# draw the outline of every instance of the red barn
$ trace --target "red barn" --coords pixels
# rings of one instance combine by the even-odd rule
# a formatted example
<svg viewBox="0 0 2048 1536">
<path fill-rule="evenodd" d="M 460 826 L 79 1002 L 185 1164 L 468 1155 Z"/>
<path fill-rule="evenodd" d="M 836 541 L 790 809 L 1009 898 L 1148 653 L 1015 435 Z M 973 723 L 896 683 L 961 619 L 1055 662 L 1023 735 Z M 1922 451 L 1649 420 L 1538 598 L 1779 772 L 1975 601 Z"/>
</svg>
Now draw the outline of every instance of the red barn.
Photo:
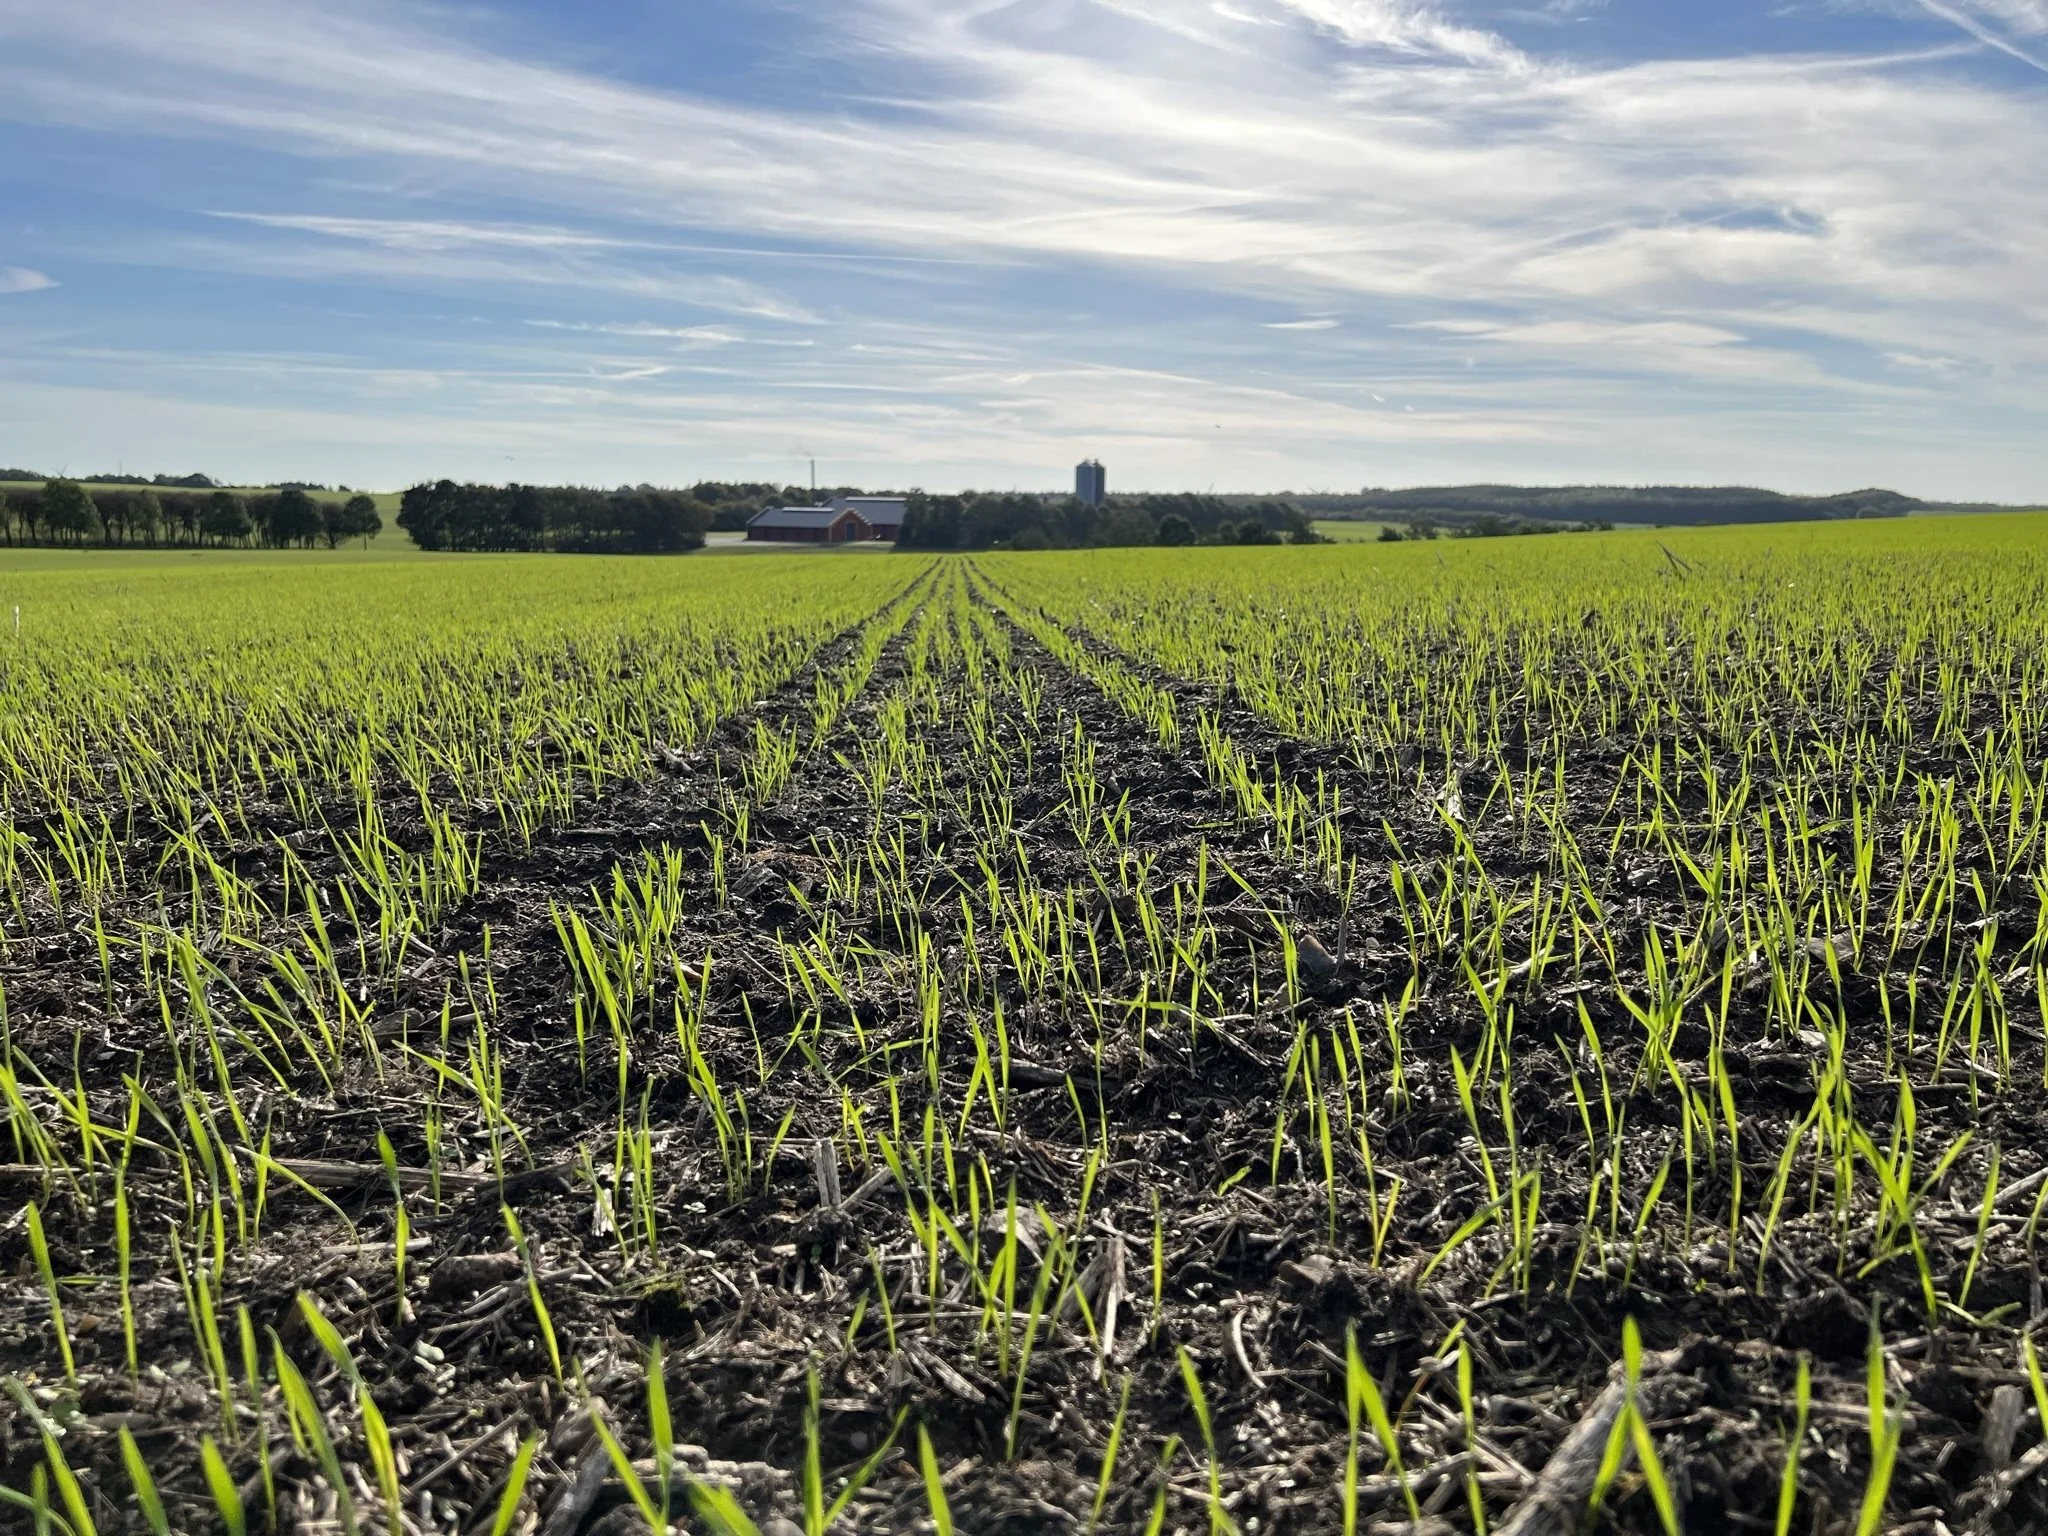
<svg viewBox="0 0 2048 1536">
<path fill-rule="evenodd" d="M 831 508 L 853 511 L 866 523 L 870 531 L 866 537 L 894 543 L 900 535 L 907 507 L 907 498 L 884 496 L 835 496 L 828 504 Z"/>
<path fill-rule="evenodd" d="M 874 537 L 871 527 L 859 513 L 847 507 L 766 508 L 749 520 L 746 532 L 749 541 L 807 542 L 832 544 Z"/>
</svg>

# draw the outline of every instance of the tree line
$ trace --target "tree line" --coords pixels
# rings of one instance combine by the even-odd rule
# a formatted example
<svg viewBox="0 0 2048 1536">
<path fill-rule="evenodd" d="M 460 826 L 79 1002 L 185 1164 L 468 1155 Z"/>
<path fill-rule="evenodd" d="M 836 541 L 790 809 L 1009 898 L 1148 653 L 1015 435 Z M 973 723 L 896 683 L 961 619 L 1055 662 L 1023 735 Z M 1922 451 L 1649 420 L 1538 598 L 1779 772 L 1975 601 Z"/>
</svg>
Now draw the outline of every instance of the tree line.
<svg viewBox="0 0 2048 1536">
<path fill-rule="evenodd" d="M 865 495 L 858 487 L 835 487 L 813 488 L 758 482 L 726 482 L 704 481 L 690 487 L 687 494 L 711 509 L 711 531 L 741 532 L 753 516 L 768 508 L 819 505 L 835 495 Z"/>
<path fill-rule="evenodd" d="M 1190 493 L 1115 497 L 1095 506 L 1073 497 L 1053 498 L 1021 492 L 965 492 L 955 496 L 910 492 L 899 546 L 923 549 L 1038 549 L 1155 545 L 1298 543 L 1321 542 L 1308 516 L 1290 503 L 1276 500 L 1249 501 Z"/>
<path fill-rule="evenodd" d="M 109 485 L 179 489 L 220 489 L 220 483 L 204 473 L 177 475 L 160 473 L 150 476 L 135 475 L 122 472 L 83 475 L 74 477 L 66 475 L 52 476 L 36 471 L 17 468 L 0 468 L 0 482 L 31 482 L 40 484 L 51 479 L 76 479 L 81 483 L 93 485 L 104 484 Z M 314 485 L 302 485 L 304 489 L 325 489 Z"/>
<path fill-rule="evenodd" d="M 159 490 L 153 487 L 90 490 L 76 481 L 57 479 L 35 486 L 9 486 L 0 491 L 0 540 L 9 546 L 98 547 L 202 547 L 333 548 L 350 539 L 370 540 L 382 530 L 383 520 L 372 497 L 358 493 L 345 499 L 320 500 L 298 486 L 248 494 L 218 488 L 209 492 Z"/>
<path fill-rule="evenodd" d="M 1830 495 L 1799 495 L 1741 486 L 1573 486 L 1543 487 L 1479 484 L 1401 489 L 1366 488 L 1356 495 L 1307 497 L 1320 513 L 1455 528 L 1481 519 L 1648 523 L 1662 526 L 1899 517 L 1932 505 L 1893 491 L 1873 488 Z"/>
<path fill-rule="evenodd" d="M 447 480 L 411 487 L 402 496 L 396 523 L 421 549 L 457 551 L 544 551 L 606 553 L 662 553 L 701 549 L 714 517 L 713 509 L 691 494 L 640 486 L 609 491 L 577 487 L 463 484 Z"/>
</svg>

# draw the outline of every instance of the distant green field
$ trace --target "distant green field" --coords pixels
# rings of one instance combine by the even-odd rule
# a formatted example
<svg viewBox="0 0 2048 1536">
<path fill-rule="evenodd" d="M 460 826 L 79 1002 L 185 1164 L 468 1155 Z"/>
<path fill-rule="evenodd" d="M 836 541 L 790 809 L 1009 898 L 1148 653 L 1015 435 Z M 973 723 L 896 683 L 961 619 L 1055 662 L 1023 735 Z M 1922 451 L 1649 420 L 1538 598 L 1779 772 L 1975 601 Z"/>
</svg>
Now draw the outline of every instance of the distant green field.
<svg viewBox="0 0 2048 1536">
<path fill-rule="evenodd" d="M 744 532 L 722 532 L 710 532 L 706 537 L 706 551 L 713 553 L 738 554 L 786 554 L 877 553 L 894 551 L 894 543 L 869 540 L 835 544 L 810 544 L 799 542 L 749 541 Z"/>
<path fill-rule="evenodd" d="M 1803 1530 L 2044 1530 L 2037 1445 L 1998 1472 L 2030 1384 L 2048 1128 L 2048 518 L 1999 515 L 1371 544 L 1199 547 L 820 558 L 725 537 L 732 559 L 213 552 L 0 555 L 0 1115 L 11 1284 L 0 1288 L 10 1529 L 115 1535 L 284 1528 L 408 1535 L 620 1523 L 746 1454 L 744 1529 L 824 1532 L 827 1488 L 865 1532 L 990 1529 L 1030 1491 L 1045 1530 L 1201 1531 L 1402 1532 L 1707 1529 L 1775 1484 Z M 614 1469 L 634 1502 L 589 1509 Z"/>
<path fill-rule="evenodd" d="M 0 546 L 0 573 L 26 573 L 86 569 L 160 570 L 193 565 L 302 567 L 308 565 L 350 566 L 437 561 L 448 563 L 535 558 L 523 553 L 428 552 L 420 550 L 390 524 L 388 513 L 386 531 L 366 548 L 355 542 L 336 549 L 184 548 L 25 548 Z M 715 533 L 708 535 L 705 553 L 733 556 L 883 554 L 895 551 L 892 543 L 869 541 L 849 544 L 812 546 L 799 543 L 748 542 L 743 534 Z"/>
<path fill-rule="evenodd" d="M 0 572 L 31 573 L 87 569 L 163 570 L 204 565 L 301 567 L 309 565 L 353 566 L 496 557 L 421 552 L 401 533 L 389 528 L 366 549 L 358 542 L 334 549 L 195 548 L 108 548 L 96 546 L 75 549 L 0 547 Z"/>
<path fill-rule="evenodd" d="M 1906 514 L 1911 518 L 1974 518 L 1987 515 L 1981 506 L 1922 506 Z M 2048 512 L 2048 506 L 2004 506 L 1990 516 L 2005 516 L 2009 511 L 2027 515 L 2031 512 Z"/>
<path fill-rule="evenodd" d="M 1378 540 L 1383 529 L 1395 525 L 1380 521 L 1340 519 L 1320 519 L 1313 523 L 1315 530 L 1325 538 L 1338 543 L 1374 542 Z"/>
</svg>

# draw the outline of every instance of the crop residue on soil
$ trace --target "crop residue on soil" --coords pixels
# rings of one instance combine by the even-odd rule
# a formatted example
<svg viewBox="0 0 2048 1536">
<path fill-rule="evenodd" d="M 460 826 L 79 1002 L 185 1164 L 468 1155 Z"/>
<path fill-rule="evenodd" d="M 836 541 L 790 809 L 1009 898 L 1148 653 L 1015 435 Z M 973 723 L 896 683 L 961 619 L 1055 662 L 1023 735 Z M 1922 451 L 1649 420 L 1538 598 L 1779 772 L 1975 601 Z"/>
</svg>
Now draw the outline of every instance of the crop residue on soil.
<svg viewBox="0 0 2048 1536">
<path fill-rule="evenodd" d="M 1593 593 L 1490 599 L 1486 568 L 1397 567 L 1445 589 L 1396 614 L 1413 677 L 1345 676 L 1274 615 L 1342 606 L 1289 588 L 1296 550 L 1170 568 L 1016 559 L 902 563 L 861 621 L 761 665 L 762 691 L 521 835 L 392 777 L 369 782 L 395 863 L 380 876 L 348 800 L 293 806 L 282 764 L 194 836 L 99 816 L 111 800 L 16 819 L 6 950 L 5 1219 L 0 1523 L 123 1531 L 324 1530 L 600 1532 L 678 1529 L 1053 1531 L 1645 1530 L 1928 1531 L 2028 1531 L 2048 1518 L 2028 1331 L 2047 1316 L 2034 1254 L 2048 1166 L 2042 1042 L 2044 828 L 2039 631 L 1961 614 L 1945 638 L 1845 608 L 1828 683 L 1756 574 L 1652 547 Z M 1388 555 L 1359 550 L 1331 568 L 1359 611 Z M 401 891 L 432 923 L 391 942 Z"/>
</svg>

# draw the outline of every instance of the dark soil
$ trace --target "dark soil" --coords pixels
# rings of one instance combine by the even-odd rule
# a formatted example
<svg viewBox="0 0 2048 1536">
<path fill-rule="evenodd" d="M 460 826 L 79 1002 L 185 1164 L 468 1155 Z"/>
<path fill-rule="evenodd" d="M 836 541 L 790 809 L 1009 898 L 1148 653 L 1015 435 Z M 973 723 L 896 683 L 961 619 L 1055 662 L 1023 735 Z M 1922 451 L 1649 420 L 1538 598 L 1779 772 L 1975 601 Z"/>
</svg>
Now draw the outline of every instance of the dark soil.
<svg viewBox="0 0 2048 1536">
<path fill-rule="evenodd" d="M 1740 971 L 1722 1055 L 1738 1090 L 1744 1221 L 1730 1249 L 1731 1158 L 1687 1147 L 1671 1082 L 1637 1081 L 1642 1035 L 1614 985 L 1638 988 L 1645 936 L 1682 926 L 1689 897 L 1669 868 L 1619 857 L 1602 872 L 1622 977 L 1512 973 L 1530 917 L 1506 925 L 1513 1154 L 1496 1086 L 1476 1140 L 1450 1066 L 1482 1049 L 1486 1014 L 1462 954 L 1416 954 L 1389 888 L 1389 825 L 1413 868 L 1455 852 L 1425 764 L 1400 774 L 1276 734 L 1247 708 L 1152 672 L 1271 772 L 1343 783 L 1347 839 L 1364 860 L 1353 906 L 1213 788 L 1191 739 L 1173 751 L 1019 628 L 977 576 L 985 633 L 949 608 L 962 570 L 944 566 L 867 684 L 779 798 L 731 818 L 755 723 L 808 722 L 812 675 L 524 849 L 488 843 L 483 883 L 396 978 L 364 977 L 359 1001 L 380 1044 L 329 1085 L 307 1070 L 278 1083 L 235 1058 L 238 1107 L 275 1158 L 320 1183 L 333 1208 L 273 1175 L 256 1235 L 241 1243 L 231 1200 L 220 1304 L 239 1402 L 225 1425 L 169 1253 L 224 1175 L 139 1147 L 129 1171 L 139 1372 L 125 1368 L 110 1178 L 105 1167 L 53 1182 L 24 1155 L 4 1171 L 19 1209 L 0 1228 L 0 1359 L 55 1425 L 100 1532 L 144 1531 L 117 1437 L 134 1434 L 177 1532 L 219 1529 L 198 1456 L 210 1434 L 243 1487 L 252 1529 L 337 1530 L 335 1495 L 266 1385 L 259 1428 L 234 1325 L 243 1308 L 266 1363 L 269 1330 L 314 1385 L 365 1527 L 379 1525 L 376 1472 L 346 1382 L 303 1320 L 302 1293 L 340 1330 L 393 1435 L 409 1532 L 487 1531 L 521 1438 L 540 1435 L 524 1526 L 554 1535 L 640 1528 L 590 1423 L 596 1409 L 635 1459 L 651 1455 L 643 1362 L 658 1339 L 682 1472 L 730 1488 L 755 1522 L 802 1526 L 811 1414 L 828 1503 L 880 1451 L 837 1529 L 931 1529 L 917 1434 L 928 1433 L 953 1523 L 971 1533 L 1149 1529 L 1340 1530 L 1350 1339 L 1400 1426 L 1424 1525 L 1500 1524 L 1612 1377 L 1629 1317 L 1656 1365 L 1638 1397 L 1686 1532 L 1773 1530 L 1801 1357 L 1813 1382 L 1791 1530 L 1853 1531 L 1872 1464 L 1866 1350 L 1877 1329 L 1889 1400 L 1906 1418 L 1882 1529 L 2028 1531 L 2048 1524 L 2048 1496 L 1985 1437 L 1995 1392 L 2032 1393 L 2010 1331 L 2044 1315 L 2030 1220 L 2048 1143 L 2043 1097 L 1949 1076 L 1915 1088 L 1921 1172 L 1965 1130 L 1975 1136 L 1918 1212 L 1932 1286 L 1961 1299 L 1993 1144 L 2005 1189 L 1963 1302 L 1928 1315 L 1919 1265 L 1902 1253 L 1871 1267 L 1874 1203 L 1865 1177 L 1837 1220 L 1832 1168 L 1799 1151 L 1767 1254 L 1764 1201 L 1788 1133 L 1815 1105 L 1818 1044 L 1765 1033 L 1756 971 Z M 104 974 L 91 930 L 45 924 L 10 941 L 0 971 L 26 1103 L 57 1134 L 74 1081 L 116 1145 L 134 1073 L 167 1116 L 141 1135 L 168 1148 L 179 1072 L 237 1139 L 179 982 L 175 1056 L 155 988 L 125 954 Z M 576 1048 L 576 987 L 555 918 L 672 850 L 688 897 L 667 952 L 689 967 L 711 956 L 698 1042 L 725 1095 L 744 1096 L 753 1167 L 735 1182 L 675 1031 L 672 979 L 642 1009 L 623 1071 L 607 1028 Z M 1904 950 L 1886 975 L 1852 965 L 1819 995 L 1849 1018 L 1857 1118 L 1889 1128 L 1897 1101 L 1877 992 L 1942 957 Z M 1055 899 L 1087 985 L 1032 985 L 989 918 L 991 888 Z M 1623 1138 L 1618 1241 L 1587 1241 L 1593 1165 L 1572 1076 L 1602 1113 L 1581 1011 L 1601 1036 Z M 1342 1092 L 1329 1041 L 1355 1052 L 1375 1170 L 1366 1178 L 1347 1100 L 1326 1171 L 1295 1048 L 1313 1037 L 1320 1094 Z M 498 1177 L 484 1114 L 422 1060 L 464 1064 L 481 1016 L 518 1132 Z M 930 1201 L 987 1266 L 1009 1232 L 1012 1188 L 1022 1253 L 1005 1343 Z M 653 1135 L 655 1254 L 617 1236 L 643 1190 L 614 1173 L 622 1106 Z M 430 1167 L 427 1108 L 438 1103 L 444 1141 L 439 1199 L 408 1174 L 409 1255 L 400 1295 L 380 1131 L 405 1171 Z M 1519 1267 L 1499 1225 L 1445 1248 L 1510 1182 L 1509 1157 L 1542 1188 Z M 1478 814 L 1470 836 L 1495 882 L 1524 889 L 1544 864 L 1507 815 Z M 1217 933 L 1199 1007 L 1145 931 L 1147 905 L 1183 936 L 1205 919 Z M 891 781 L 878 814 L 854 771 L 902 710 L 929 756 Z M 1359 1427 L 1360 1524 L 1409 1525 L 1409 1510 L 1369 1425 Z M 1067 761 L 1078 725 L 1104 810 L 1128 819 L 1119 848 L 1079 834 Z M 1027 1324 L 1040 1267 L 1070 1241 L 1090 1305 Z M 47 1449 L 27 1413 L 0 1403 L 0 1480 L 26 1491 Z M 77 1364 L 69 1387 L 24 1217 L 39 1200 Z M 1650 1486 L 1632 1465 L 1608 1493 L 1599 1529 L 1659 1530 Z M 1624 766 L 1590 749 L 1573 763 L 1573 802 L 1596 828 Z M 568 1382 L 557 1381 L 505 1209 L 526 1235 Z M 977 1066 L 1001 1006 L 1009 1092 L 1000 1125 Z M 1703 1031 L 1681 1029 L 1671 1052 L 1694 1092 L 1708 1092 Z M 926 976 L 939 977 L 937 1092 L 922 1070 Z M 805 984 L 789 955 L 814 939 L 848 984 Z M 2019 1028 L 2012 1081 L 2041 1079 L 2040 1032 Z M 930 1104 L 942 1152 L 899 1182 L 879 1148 L 924 1160 Z M 986 655 L 989 635 L 1037 685 L 1020 694 Z M 1409 990 L 1398 1091 L 1387 1016 Z M 1668 1192 L 1633 1236 L 1644 1194 L 1669 1156 Z M 1457 1378 L 1461 1345 L 1471 1365 L 1470 1431 Z M 1383 1232 L 1368 1190 L 1400 1192 Z M 1282 934 L 1310 956 L 1289 985 Z M 229 849 L 260 876 L 266 844 Z"/>
</svg>

